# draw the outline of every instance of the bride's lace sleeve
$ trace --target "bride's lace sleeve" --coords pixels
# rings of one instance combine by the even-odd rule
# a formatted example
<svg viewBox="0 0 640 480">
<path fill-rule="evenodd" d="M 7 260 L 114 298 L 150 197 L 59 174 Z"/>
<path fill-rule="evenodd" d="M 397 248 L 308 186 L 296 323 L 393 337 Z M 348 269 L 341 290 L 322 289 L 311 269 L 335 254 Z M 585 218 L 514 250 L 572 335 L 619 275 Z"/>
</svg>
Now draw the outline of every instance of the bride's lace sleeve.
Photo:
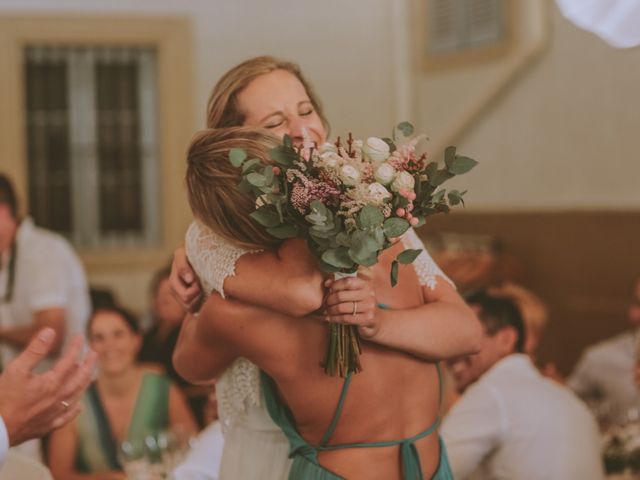
<svg viewBox="0 0 640 480">
<path fill-rule="evenodd" d="M 445 280 L 455 288 L 455 284 L 448 278 L 435 262 L 426 249 L 423 243 L 418 236 L 413 228 L 410 228 L 402 239 L 403 243 L 406 248 L 415 249 L 422 249 L 422 251 L 413 263 L 421 285 L 426 286 L 433 290 L 437 286 L 438 277 Z"/>
<path fill-rule="evenodd" d="M 188 259 L 200 281 L 205 294 L 209 295 L 212 291 L 217 291 L 224 299 L 225 295 L 223 287 L 224 282 L 227 277 L 235 275 L 235 263 L 243 254 L 254 252 L 234 245 L 215 233 L 198 221 L 194 221 L 188 228 L 185 239 L 185 246 Z"/>
</svg>

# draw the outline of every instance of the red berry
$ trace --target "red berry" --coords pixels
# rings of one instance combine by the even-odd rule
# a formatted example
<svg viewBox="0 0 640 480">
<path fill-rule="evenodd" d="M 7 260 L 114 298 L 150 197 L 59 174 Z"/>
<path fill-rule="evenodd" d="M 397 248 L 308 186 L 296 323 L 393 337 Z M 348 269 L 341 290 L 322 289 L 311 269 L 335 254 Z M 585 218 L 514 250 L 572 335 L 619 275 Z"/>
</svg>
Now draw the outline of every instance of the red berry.
<svg viewBox="0 0 640 480">
<path fill-rule="evenodd" d="M 419 222 L 419 219 L 416 217 L 412 217 L 409 221 L 409 222 L 412 226 L 416 226 Z"/>
<path fill-rule="evenodd" d="M 404 208 L 398 208 L 396 211 L 396 215 L 399 217 L 404 217 L 406 213 Z"/>
<path fill-rule="evenodd" d="M 280 175 L 281 173 L 281 169 L 279 167 L 275 166 L 273 168 L 272 166 L 273 173 L 276 175 Z"/>
</svg>

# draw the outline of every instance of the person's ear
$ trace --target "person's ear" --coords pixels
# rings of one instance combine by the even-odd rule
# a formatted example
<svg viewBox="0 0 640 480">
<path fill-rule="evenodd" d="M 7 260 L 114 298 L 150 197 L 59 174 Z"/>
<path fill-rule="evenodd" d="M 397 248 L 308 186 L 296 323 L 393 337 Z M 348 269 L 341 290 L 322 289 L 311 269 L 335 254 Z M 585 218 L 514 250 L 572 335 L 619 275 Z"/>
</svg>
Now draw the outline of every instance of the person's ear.
<svg viewBox="0 0 640 480">
<path fill-rule="evenodd" d="M 518 340 L 518 334 L 515 328 L 511 327 L 505 327 L 496 333 L 496 337 L 498 349 L 501 356 L 504 356 L 515 352 L 516 345 Z"/>
</svg>

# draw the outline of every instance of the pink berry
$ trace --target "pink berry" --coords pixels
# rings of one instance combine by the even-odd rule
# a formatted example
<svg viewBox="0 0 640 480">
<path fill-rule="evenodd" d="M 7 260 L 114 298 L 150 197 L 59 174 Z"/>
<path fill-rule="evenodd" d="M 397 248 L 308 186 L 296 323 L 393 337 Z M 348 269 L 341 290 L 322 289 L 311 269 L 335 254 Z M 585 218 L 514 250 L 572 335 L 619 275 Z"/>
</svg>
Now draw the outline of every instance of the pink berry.
<svg viewBox="0 0 640 480">
<path fill-rule="evenodd" d="M 419 223 L 419 219 L 415 217 L 414 217 L 410 219 L 409 222 L 411 226 L 415 226 Z"/>
<path fill-rule="evenodd" d="M 396 215 L 399 217 L 404 217 L 406 213 L 404 208 L 398 208 L 396 211 Z"/>
<path fill-rule="evenodd" d="M 281 169 L 279 167 L 275 166 L 273 168 L 272 166 L 273 173 L 276 175 L 280 175 L 281 173 Z"/>
<path fill-rule="evenodd" d="M 398 192 L 401 196 L 406 198 L 407 196 L 407 190 L 405 189 L 400 189 Z"/>
<path fill-rule="evenodd" d="M 405 218 L 409 221 L 410 221 L 414 218 L 412 214 L 411 213 L 407 213 Z"/>
<path fill-rule="evenodd" d="M 407 196 L 408 199 L 412 201 L 416 199 L 416 193 L 414 192 L 409 192 Z"/>
</svg>

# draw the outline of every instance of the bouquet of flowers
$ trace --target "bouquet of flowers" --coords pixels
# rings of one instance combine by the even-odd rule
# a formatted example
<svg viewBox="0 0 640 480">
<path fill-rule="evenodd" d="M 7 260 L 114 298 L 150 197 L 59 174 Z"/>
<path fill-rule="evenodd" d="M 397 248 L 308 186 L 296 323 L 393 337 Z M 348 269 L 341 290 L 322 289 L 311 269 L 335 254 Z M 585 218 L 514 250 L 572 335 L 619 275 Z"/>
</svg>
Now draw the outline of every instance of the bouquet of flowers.
<svg viewBox="0 0 640 480">
<path fill-rule="evenodd" d="M 410 228 L 421 226 L 429 215 L 449 211 L 450 207 L 462 203 L 465 192 L 454 190 L 447 191 L 440 187 L 446 180 L 469 171 L 478 163 L 474 159 L 457 155 L 453 145 L 445 150 L 444 166 L 426 160 L 428 155 L 416 153 L 416 145 L 426 137 L 414 134 L 414 127 L 406 121 L 394 128 L 393 138 L 370 137 L 365 141 L 349 138 L 318 146 L 307 140 L 299 147 L 292 144 L 291 138 L 285 136 L 283 143 L 270 151 L 273 165 L 265 165 L 258 159 L 248 159 L 245 150 L 231 149 L 229 156 L 230 163 L 242 170 L 241 190 L 256 197 L 256 209 L 250 216 L 277 239 L 304 237 L 324 271 L 354 275 L 359 266 L 372 266 L 377 263 L 379 254 Z M 360 340 L 355 326 L 333 324 L 324 367 L 327 374 L 344 376 L 348 373 L 360 371 Z M 390 280 L 393 287 L 397 282 L 399 264 L 411 264 L 422 250 L 407 249 L 400 253 L 392 263 Z"/>
</svg>

